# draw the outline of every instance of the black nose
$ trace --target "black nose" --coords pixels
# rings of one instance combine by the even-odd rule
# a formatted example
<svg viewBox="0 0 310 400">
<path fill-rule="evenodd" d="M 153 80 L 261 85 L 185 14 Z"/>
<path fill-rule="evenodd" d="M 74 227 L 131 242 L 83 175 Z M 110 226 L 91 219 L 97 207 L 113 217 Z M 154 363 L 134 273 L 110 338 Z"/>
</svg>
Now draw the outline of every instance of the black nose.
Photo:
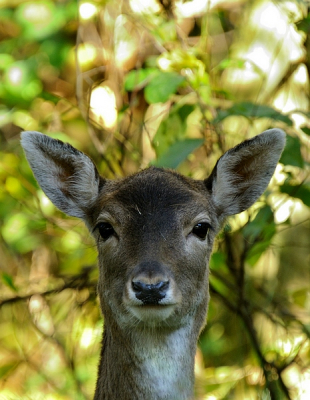
<svg viewBox="0 0 310 400">
<path fill-rule="evenodd" d="M 148 284 L 144 282 L 138 281 L 132 281 L 132 287 L 135 293 L 136 298 L 140 300 L 145 304 L 154 305 L 158 304 L 160 300 L 162 300 L 166 295 L 169 285 L 169 281 L 162 281 L 155 284 Z"/>
</svg>

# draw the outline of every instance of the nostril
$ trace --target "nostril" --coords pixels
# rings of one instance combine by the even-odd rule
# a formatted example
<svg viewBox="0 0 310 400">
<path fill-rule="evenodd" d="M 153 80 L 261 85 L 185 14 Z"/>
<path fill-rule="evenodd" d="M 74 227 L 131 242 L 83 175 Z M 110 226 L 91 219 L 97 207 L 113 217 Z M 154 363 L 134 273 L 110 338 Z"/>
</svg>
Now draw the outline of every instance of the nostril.
<svg viewBox="0 0 310 400">
<path fill-rule="evenodd" d="M 135 292 L 139 292 L 143 290 L 144 290 L 144 289 L 146 285 L 142 282 L 138 281 L 132 281 L 132 287 Z"/>
<path fill-rule="evenodd" d="M 157 290 L 162 291 L 166 291 L 168 289 L 169 285 L 169 281 L 164 281 L 160 282 L 155 285 L 154 285 Z"/>
<path fill-rule="evenodd" d="M 167 291 L 169 287 L 169 281 L 161 281 L 155 284 L 148 284 L 144 282 L 138 281 L 132 281 L 132 288 L 135 293 L 136 298 L 140 300 L 145 304 L 156 304 L 166 296 Z"/>
<path fill-rule="evenodd" d="M 169 281 L 161 281 L 155 284 L 148 284 L 144 282 L 138 281 L 132 281 L 132 287 L 135 292 L 142 292 L 140 291 L 150 292 L 165 291 L 167 290 L 169 285 Z"/>
</svg>

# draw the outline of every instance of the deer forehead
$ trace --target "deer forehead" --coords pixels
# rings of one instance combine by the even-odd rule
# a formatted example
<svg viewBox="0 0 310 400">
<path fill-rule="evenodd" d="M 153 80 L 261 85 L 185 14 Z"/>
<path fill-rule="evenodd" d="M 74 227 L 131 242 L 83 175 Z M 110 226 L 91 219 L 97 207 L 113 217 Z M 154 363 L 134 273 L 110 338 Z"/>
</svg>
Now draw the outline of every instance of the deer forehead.
<svg viewBox="0 0 310 400">
<path fill-rule="evenodd" d="M 95 223 L 105 220 L 112 223 L 122 226 L 129 224 L 142 225 L 144 229 L 148 226 L 155 226 L 169 227 L 169 225 L 190 224 L 197 218 L 207 218 L 212 225 L 213 206 L 208 192 L 203 182 L 193 180 L 182 176 L 174 172 L 155 168 L 150 168 L 122 180 L 118 181 L 107 182 L 103 187 L 97 203 L 97 217 Z"/>
</svg>

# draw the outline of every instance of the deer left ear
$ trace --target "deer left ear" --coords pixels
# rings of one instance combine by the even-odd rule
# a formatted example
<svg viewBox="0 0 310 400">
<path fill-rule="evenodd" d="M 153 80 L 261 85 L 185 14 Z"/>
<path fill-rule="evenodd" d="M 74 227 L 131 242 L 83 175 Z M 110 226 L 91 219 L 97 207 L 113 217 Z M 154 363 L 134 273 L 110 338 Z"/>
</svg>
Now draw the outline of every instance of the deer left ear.
<svg viewBox="0 0 310 400">
<path fill-rule="evenodd" d="M 69 215 L 85 219 L 86 215 L 85 211 L 92 205 L 97 198 L 99 190 L 100 177 L 94 164 L 88 156 L 66 143 L 51 138 L 38 132 L 23 132 L 21 136 L 21 143 L 25 151 L 26 156 L 36 179 L 47 196 L 60 210 Z"/>
<path fill-rule="evenodd" d="M 279 129 L 272 129 L 264 132 L 249 140 L 245 141 L 233 148 L 227 151 L 218 161 L 209 178 L 204 181 L 207 188 L 211 193 L 219 216 L 223 217 L 240 213 L 248 208 L 260 197 L 267 187 L 272 176 L 285 145 L 285 133 Z"/>
</svg>

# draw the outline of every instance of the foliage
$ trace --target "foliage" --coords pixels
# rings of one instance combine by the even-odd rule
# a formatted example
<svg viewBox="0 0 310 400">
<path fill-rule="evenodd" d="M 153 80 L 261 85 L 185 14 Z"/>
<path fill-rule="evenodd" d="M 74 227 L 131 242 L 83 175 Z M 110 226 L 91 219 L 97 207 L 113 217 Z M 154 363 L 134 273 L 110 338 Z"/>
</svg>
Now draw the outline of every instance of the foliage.
<svg viewBox="0 0 310 400">
<path fill-rule="evenodd" d="M 301 1 L 275 2 L 268 0 L 226 2 L 221 0 L 164 2 L 131 0 L 120 2 L 109 1 L 75 2 L 71 0 L 4 2 L 0 12 L 0 99 L 0 235 L 0 398 L 90 399 L 94 390 L 102 324 L 96 297 L 97 268 L 95 246 L 81 222 L 61 214 L 49 201 L 38 187 L 26 162 L 19 144 L 20 130 L 38 130 L 75 145 L 93 158 L 102 174 L 108 178 L 127 175 L 151 164 L 177 169 L 186 175 L 202 180 L 210 173 L 217 158 L 230 147 L 270 127 L 280 127 L 288 133 L 287 145 L 270 186 L 262 198 L 251 209 L 229 220 L 219 238 L 211 260 L 211 299 L 207 325 L 201 335 L 196 365 L 196 399 L 308 399 L 310 395 L 310 306 L 309 223 L 310 191 L 309 168 L 309 134 L 310 130 L 308 62 L 306 58 L 310 17 L 305 14 L 305 5 Z"/>
</svg>

